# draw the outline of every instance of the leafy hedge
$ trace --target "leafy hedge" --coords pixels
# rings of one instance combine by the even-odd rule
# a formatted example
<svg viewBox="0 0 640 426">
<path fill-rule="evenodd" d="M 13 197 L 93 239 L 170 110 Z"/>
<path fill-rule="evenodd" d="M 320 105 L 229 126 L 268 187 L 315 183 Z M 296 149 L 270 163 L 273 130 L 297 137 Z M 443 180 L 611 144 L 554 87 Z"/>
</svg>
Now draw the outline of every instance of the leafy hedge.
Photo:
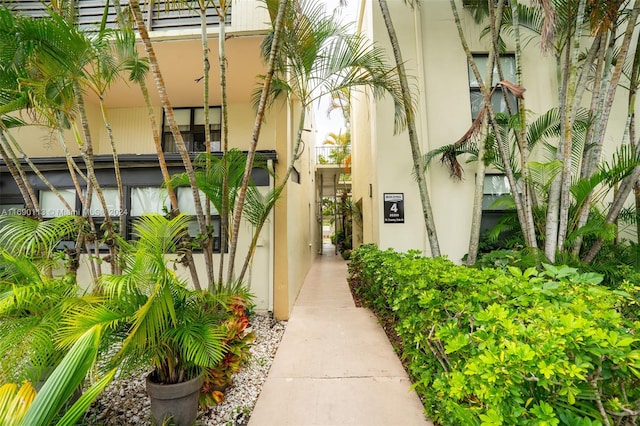
<svg viewBox="0 0 640 426">
<path fill-rule="evenodd" d="M 576 269 L 546 265 L 544 271 L 511 269 L 507 272 L 494 269 L 475 269 L 456 265 L 443 258 L 424 258 L 417 252 L 400 253 L 379 250 L 372 246 L 363 246 L 353 252 L 349 268 L 352 287 L 379 313 L 393 316 L 403 347 L 402 355 L 429 416 L 442 425 L 636 425 L 640 416 L 640 322 L 634 322 L 619 313 L 635 311 L 639 283 L 622 283 L 623 291 L 613 291 L 599 285 L 602 276 L 591 273 L 579 273 Z"/>
</svg>

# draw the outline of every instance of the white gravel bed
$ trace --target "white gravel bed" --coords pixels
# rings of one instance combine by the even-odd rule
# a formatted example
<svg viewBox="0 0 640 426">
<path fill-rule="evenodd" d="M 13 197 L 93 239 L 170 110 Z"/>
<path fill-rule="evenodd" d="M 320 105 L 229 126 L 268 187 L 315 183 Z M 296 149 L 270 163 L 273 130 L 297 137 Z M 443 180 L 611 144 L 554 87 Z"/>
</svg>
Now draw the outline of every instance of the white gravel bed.
<svg viewBox="0 0 640 426">
<path fill-rule="evenodd" d="M 252 357 L 233 377 L 233 384 L 225 391 L 225 399 L 222 403 L 204 410 L 200 409 L 196 423 L 200 426 L 237 426 L 246 425 L 252 410 L 260 393 L 286 326 L 286 322 L 277 321 L 266 315 L 256 314 L 251 318 L 251 324 L 255 337 L 250 350 Z M 136 377 L 115 381 L 104 391 L 89 411 L 82 424 L 108 426 L 137 425 L 144 426 L 151 425 L 150 416 L 150 403 L 145 390 L 145 373 Z"/>
</svg>

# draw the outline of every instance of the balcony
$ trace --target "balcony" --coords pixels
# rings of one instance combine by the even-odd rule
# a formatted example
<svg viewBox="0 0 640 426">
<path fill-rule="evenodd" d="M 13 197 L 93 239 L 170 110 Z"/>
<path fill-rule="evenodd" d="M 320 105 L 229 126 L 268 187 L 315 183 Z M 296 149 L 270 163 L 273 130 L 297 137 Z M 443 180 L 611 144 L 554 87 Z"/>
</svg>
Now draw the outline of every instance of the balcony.
<svg viewBox="0 0 640 426">
<path fill-rule="evenodd" d="M 316 153 L 315 157 L 317 165 L 339 165 L 344 167 L 346 172 L 349 173 L 351 160 L 351 146 L 349 145 L 342 146 L 326 145 L 316 147 Z"/>
<path fill-rule="evenodd" d="M 196 11 L 187 9 L 175 10 L 169 8 L 171 1 L 161 0 L 151 2 L 140 2 L 144 17 L 147 23 L 147 28 L 151 31 L 159 31 L 177 29 L 200 29 L 200 17 Z M 101 22 L 107 0 L 77 0 L 77 6 L 79 27 L 89 31 Z M 10 8 L 32 17 L 42 17 L 47 15 L 45 3 L 38 0 L 20 0 L 11 2 Z M 207 12 L 207 25 L 213 27 L 219 25 L 219 18 L 213 7 L 208 7 Z M 116 16 L 115 7 L 109 2 L 107 25 L 113 28 L 117 26 L 115 22 Z M 231 22 L 231 8 L 229 8 L 226 19 L 227 24 Z M 125 5 L 126 0 L 120 4 Z"/>
</svg>

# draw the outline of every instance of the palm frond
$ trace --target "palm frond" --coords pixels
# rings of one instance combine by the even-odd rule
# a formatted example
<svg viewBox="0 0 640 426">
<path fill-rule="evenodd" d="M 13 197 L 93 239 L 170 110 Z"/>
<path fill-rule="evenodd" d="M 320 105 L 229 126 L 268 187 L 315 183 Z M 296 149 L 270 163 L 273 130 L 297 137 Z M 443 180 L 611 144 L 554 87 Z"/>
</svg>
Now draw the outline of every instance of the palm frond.
<svg viewBox="0 0 640 426">
<path fill-rule="evenodd" d="M 529 162 L 528 166 L 529 174 L 529 180 L 528 184 L 535 188 L 539 195 L 543 195 L 547 194 L 554 179 L 562 170 L 562 163 L 559 159 L 547 162 Z"/>
<path fill-rule="evenodd" d="M 22 424 L 49 424 L 58 413 L 63 405 L 83 382 L 96 356 L 99 345 L 101 330 L 97 327 L 88 331 L 77 341 L 52 373 L 37 395 L 23 419 Z"/>
<path fill-rule="evenodd" d="M 79 217 L 75 216 L 62 216 L 54 218 L 41 222 L 32 218 L 15 215 L 2 215 L 0 218 L 0 226 L 4 230 L 0 235 L 0 246 L 5 248 L 10 252 L 18 255 L 41 258 L 50 256 L 58 244 L 66 238 L 74 236 L 77 233 Z"/>
<path fill-rule="evenodd" d="M 134 223 L 132 233 L 138 240 L 136 244 L 138 250 L 143 250 L 150 254 L 162 254 L 175 252 L 182 237 L 186 235 L 188 223 L 190 219 L 187 215 L 182 214 L 170 219 L 158 214 L 151 214 L 143 216 Z"/>
<path fill-rule="evenodd" d="M 35 398 L 37 393 L 30 382 L 26 381 L 19 387 L 14 383 L 6 383 L 0 387 L 0 418 L 5 426 L 18 426 Z"/>
</svg>

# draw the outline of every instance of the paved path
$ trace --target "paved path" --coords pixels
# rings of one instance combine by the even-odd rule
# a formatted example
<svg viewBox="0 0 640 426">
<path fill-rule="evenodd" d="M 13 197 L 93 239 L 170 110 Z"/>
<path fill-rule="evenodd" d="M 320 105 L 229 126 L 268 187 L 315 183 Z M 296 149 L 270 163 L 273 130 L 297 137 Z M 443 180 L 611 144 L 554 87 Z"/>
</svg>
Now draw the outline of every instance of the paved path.
<svg viewBox="0 0 640 426">
<path fill-rule="evenodd" d="M 410 389 L 411 383 L 377 320 L 367 309 L 355 307 L 346 281 L 347 267 L 344 261 L 329 248 L 314 263 L 306 278 L 293 310 L 267 379 L 250 418 L 249 426 L 298 426 L 311 425 L 334 426 L 348 425 L 369 426 L 420 426 L 433 425 L 424 418 L 422 405 L 416 393 Z"/>
</svg>

